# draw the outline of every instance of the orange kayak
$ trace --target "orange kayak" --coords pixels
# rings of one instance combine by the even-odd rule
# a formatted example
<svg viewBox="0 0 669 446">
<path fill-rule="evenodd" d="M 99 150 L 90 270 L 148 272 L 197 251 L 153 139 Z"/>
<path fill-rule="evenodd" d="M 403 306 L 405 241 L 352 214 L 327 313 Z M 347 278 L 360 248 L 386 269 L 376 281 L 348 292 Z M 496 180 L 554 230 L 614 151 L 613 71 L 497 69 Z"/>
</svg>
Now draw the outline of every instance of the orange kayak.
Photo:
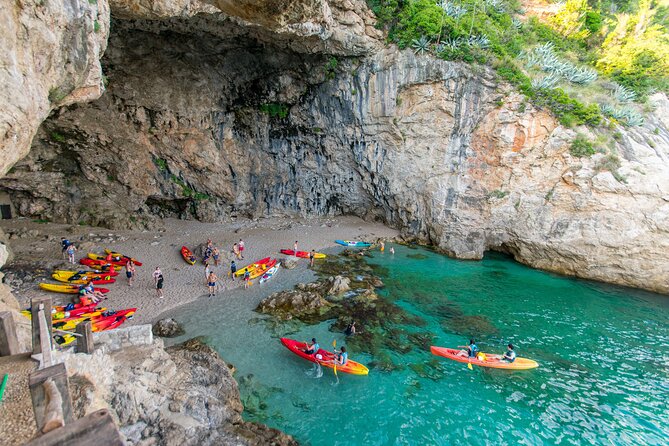
<svg viewBox="0 0 669 446">
<path fill-rule="evenodd" d="M 310 355 L 304 352 L 306 344 L 301 342 L 286 338 L 281 338 L 281 341 L 285 347 L 295 354 L 311 362 L 317 363 L 326 367 L 333 368 L 334 364 L 334 353 L 321 349 L 319 349 L 316 355 Z M 367 375 L 369 372 L 368 368 L 361 364 L 349 359 L 344 366 L 337 365 L 337 371 L 357 375 Z M 320 355 L 321 359 L 317 359 L 318 355 Z"/>
<path fill-rule="evenodd" d="M 517 357 L 514 362 L 502 361 L 502 355 L 488 354 L 484 352 L 485 360 L 481 360 L 477 358 L 469 358 L 465 350 L 431 346 L 431 353 L 437 356 L 441 356 L 452 360 L 464 363 L 470 363 L 478 366 L 492 368 L 512 370 L 524 370 L 536 368 L 540 365 L 535 361 L 525 358 Z"/>
<path fill-rule="evenodd" d="M 181 254 L 185 261 L 191 265 L 194 265 L 196 262 L 196 258 L 193 254 L 186 246 L 182 246 L 181 249 Z"/>
</svg>

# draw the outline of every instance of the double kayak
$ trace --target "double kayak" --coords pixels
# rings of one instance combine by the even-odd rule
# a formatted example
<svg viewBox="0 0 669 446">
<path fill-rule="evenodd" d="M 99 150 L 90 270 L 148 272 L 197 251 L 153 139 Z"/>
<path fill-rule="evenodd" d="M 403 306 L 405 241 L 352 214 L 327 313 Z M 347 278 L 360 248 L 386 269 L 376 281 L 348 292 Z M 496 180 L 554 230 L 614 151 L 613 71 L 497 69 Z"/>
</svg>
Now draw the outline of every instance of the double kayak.
<svg viewBox="0 0 669 446">
<path fill-rule="evenodd" d="M 54 274 L 57 274 L 63 277 L 70 277 L 76 275 L 92 275 L 105 277 L 110 276 L 108 277 L 113 277 L 118 276 L 118 272 L 114 271 L 101 272 L 94 270 L 81 270 L 77 271 L 67 270 L 54 270 Z"/>
<path fill-rule="evenodd" d="M 247 270 L 252 273 L 253 273 L 255 269 L 259 268 L 267 264 L 272 260 L 271 257 L 266 257 L 242 268 L 241 268 L 235 272 L 235 276 L 243 276 L 244 274 Z"/>
<path fill-rule="evenodd" d="M 288 249 L 282 249 L 281 248 L 280 253 L 287 255 L 294 256 L 301 258 L 310 258 L 310 252 L 304 251 L 296 251 Z M 317 259 L 321 259 L 326 258 L 326 255 L 322 253 L 314 253 L 314 258 Z"/>
<path fill-rule="evenodd" d="M 540 366 L 536 361 L 525 358 L 517 357 L 513 362 L 503 361 L 501 355 L 483 353 L 483 355 L 479 354 L 478 358 L 469 358 L 465 350 L 432 346 L 430 347 L 432 354 L 450 359 L 456 361 L 484 367 L 511 370 L 523 370 L 532 369 Z M 483 360 L 479 359 L 480 356 L 486 358 Z"/>
<path fill-rule="evenodd" d="M 113 258 L 119 258 L 123 261 L 124 259 L 126 264 L 128 260 L 132 260 L 133 263 L 137 266 L 142 266 L 142 262 L 141 262 L 136 259 L 122 254 L 117 252 L 112 251 L 108 249 L 104 250 L 107 255 L 111 254 Z"/>
<path fill-rule="evenodd" d="M 276 259 L 271 259 L 270 261 L 264 264 L 260 264 L 258 267 L 251 271 L 250 275 L 249 276 L 249 280 L 253 280 L 263 275 L 276 265 L 277 261 Z"/>
<path fill-rule="evenodd" d="M 187 263 L 193 266 L 196 262 L 196 258 L 192 252 L 186 246 L 182 246 L 180 251 L 182 256 Z"/>
<path fill-rule="evenodd" d="M 103 271 L 111 269 L 105 260 L 97 260 L 86 257 L 79 260 L 80 264 L 82 264 L 94 269 L 99 269 Z M 122 269 L 122 265 L 113 264 L 114 271 L 119 271 Z"/>
<path fill-rule="evenodd" d="M 310 355 L 302 351 L 306 348 L 306 344 L 298 341 L 286 338 L 281 338 L 281 343 L 293 353 L 311 362 L 317 363 L 325 367 L 334 368 L 334 353 L 321 349 L 318 350 L 316 354 Z M 369 372 L 368 368 L 361 364 L 349 359 L 345 365 L 337 365 L 336 370 L 342 372 L 357 375 L 367 375 Z"/>
<path fill-rule="evenodd" d="M 108 284 L 114 283 L 115 279 L 109 276 L 104 277 L 98 274 L 94 275 L 88 274 L 80 274 L 72 275 L 57 273 L 53 273 L 52 278 L 58 281 L 73 284 L 86 284 L 91 283 L 95 285 Z"/>
<path fill-rule="evenodd" d="M 40 283 L 39 286 L 43 290 L 68 294 L 78 294 L 80 289 L 79 285 L 62 284 Z M 110 289 L 95 287 L 94 290 L 103 293 L 108 293 Z"/>
<path fill-rule="evenodd" d="M 335 243 L 345 246 L 350 247 L 370 247 L 371 243 L 359 241 L 338 240 L 335 240 Z"/>
<path fill-rule="evenodd" d="M 272 267 L 263 274 L 259 281 L 259 283 L 263 283 L 267 281 L 273 277 L 277 272 L 279 268 L 279 264 L 276 264 L 276 265 Z"/>
</svg>

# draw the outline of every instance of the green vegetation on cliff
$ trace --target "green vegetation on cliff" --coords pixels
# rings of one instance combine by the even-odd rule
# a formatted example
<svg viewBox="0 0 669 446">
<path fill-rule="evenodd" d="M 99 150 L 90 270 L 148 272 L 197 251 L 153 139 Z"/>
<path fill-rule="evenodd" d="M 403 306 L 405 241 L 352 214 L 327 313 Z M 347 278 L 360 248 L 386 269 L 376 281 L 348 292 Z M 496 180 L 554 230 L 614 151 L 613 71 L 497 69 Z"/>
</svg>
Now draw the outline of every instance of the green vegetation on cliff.
<svg viewBox="0 0 669 446">
<path fill-rule="evenodd" d="M 368 0 L 378 19 L 378 26 L 388 32 L 388 39 L 402 48 L 411 48 L 417 53 L 430 52 L 444 59 L 492 65 L 501 77 L 514 85 L 537 105 L 550 108 L 563 125 L 599 125 L 604 115 L 612 122 L 630 126 L 643 124 L 643 118 L 633 101 L 643 101 L 652 91 L 669 91 L 669 0 L 569 0 L 553 9 L 555 13 L 540 20 L 522 8 L 518 0 Z"/>
</svg>

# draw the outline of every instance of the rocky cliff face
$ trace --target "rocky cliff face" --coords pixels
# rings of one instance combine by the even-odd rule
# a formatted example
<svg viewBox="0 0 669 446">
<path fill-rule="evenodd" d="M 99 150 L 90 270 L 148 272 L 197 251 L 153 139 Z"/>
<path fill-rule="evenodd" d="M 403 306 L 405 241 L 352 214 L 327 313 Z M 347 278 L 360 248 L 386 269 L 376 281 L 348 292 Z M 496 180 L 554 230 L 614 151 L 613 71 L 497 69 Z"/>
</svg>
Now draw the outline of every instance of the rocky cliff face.
<svg viewBox="0 0 669 446">
<path fill-rule="evenodd" d="M 266 426 L 242 420 L 241 414 L 243 410 L 237 385 L 227 364 L 209 347 L 196 340 L 165 349 L 160 339 L 149 345 L 138 345 L 109 353 L 97 351 L 92 355 L 68 353 L 63 357 L 70 375 L 70 388 L 73 396 L 75 415 L 79 417 L 103 408 L 108 408 L 118 423 L 121 432 L 126 438 L 126 443 L 132 445 L 260 445 L 293 446 L 298 444 L 291 437 Z"/>
<path fill-rule="evenodd" d="M 293 0 L 283 9 L 273 8 L 271 2 L 112 2 L 113 26 L 103 64 L 109 80 L 108 92 L 94 103 L 65 107 L 43 124 L 28 156 L 1 182 L 21 214 L 45 218 L 114 226 L 155 224 L 156 215 L 215 220 L 235 215 L 284 214 L 353 214 L 384 221 L 459 258 L 480 258 L 487 249 L 505 250 L 524 263 L 553 271 L 667 292 L 669 263 L 664 254 L 669 243 L 669 138 L 666 96 L 653 97 L 654 111 L 640 130 L 619 129 L 606 143 L 621 161 L 599 154 L 589 158 L 573 158 L 568 149 L 575 134 L 501 85 L 484 69 L 436 60 L 381 46 L 362 2 Z"/>
<path fill-rule="evenodd" d="M 0 5 L 0 53 L 4 56 L 0 73 L 0 102 L 3 106 L 0 110 L 0 176 L 4 175 L 13 164 L 27 154 L 38 127 L 53 109 L 69 104 L 98 98 L 104 90 L 100 61 L 106 47 L 109 27 L 109 7 L 106 1 L 70 0 L 53 0 L 28 3 L 1 0 Z"/>
</svg>

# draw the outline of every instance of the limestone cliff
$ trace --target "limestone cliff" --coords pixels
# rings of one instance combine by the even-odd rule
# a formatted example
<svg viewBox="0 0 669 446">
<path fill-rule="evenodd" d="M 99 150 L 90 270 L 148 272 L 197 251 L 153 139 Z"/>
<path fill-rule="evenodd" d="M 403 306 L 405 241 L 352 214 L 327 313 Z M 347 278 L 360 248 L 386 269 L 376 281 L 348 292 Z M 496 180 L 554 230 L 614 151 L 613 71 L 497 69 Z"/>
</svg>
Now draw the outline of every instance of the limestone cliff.
<svg viewBox="0 0 669 446">
<path fill-rule="evenodd" d="M 21 215 L 113 226 L 154 224 L 156 215 L 215 220 L 238 214 L 251 216 L 274 213 L 315 214 L 354 214 L 386 222 L 459 258 L 480 258 L 487 249 L 507 251 L 526 264 L 554 271 L 669 293 L 669 262 L 664 254 L 669 242 L 669 138 L 666 96 L 655 95 L 645 126 L 637 130 L 617 129 L 604 143 L 621 161 L 600 154 L 584 159 L 571 156 L 568 148 L 575 134 L 498 82 L 488 69 L 437 60 L 382 47 L 363 2 L 294 0 L 280 10 L 271 2 L 216 0 L 206 4 L 186 0 L 179 2 L 112 1 L 113 26 L 103 64 L 109 80 L 108 92 L 94 103 L 66 107 L 43 124 L 29 154 L 2 183 Z"/>
<path fill-rule="evenodd" d="M 104 90 L 100 61 L 106 47 L 109 27 L 109 7 L 106 1 L 70 0 L 55 0 L 31 2 L 18 2 L 2 0 L 0 4 L 0 52 L 2 59 L 0 66 L 0 124 L 0 176 L 4 175 L 13 164 L 27 154 L 38 127 L 53 109 L 65 105 L 99 98 Z"/>
</svg>

